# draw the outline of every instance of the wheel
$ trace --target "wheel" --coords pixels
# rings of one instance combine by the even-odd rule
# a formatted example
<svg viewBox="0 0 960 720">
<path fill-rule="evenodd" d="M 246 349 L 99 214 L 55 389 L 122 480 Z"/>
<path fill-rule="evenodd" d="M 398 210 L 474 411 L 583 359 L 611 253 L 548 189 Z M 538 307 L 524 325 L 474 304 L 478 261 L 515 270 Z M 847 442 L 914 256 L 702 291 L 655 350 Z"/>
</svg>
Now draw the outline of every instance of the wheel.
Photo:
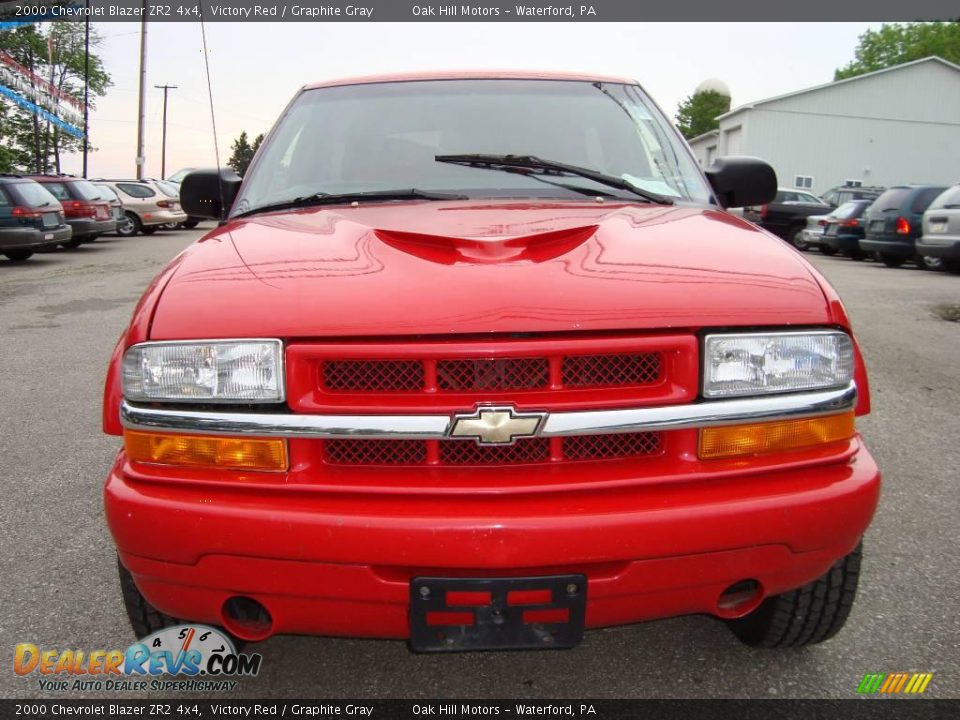
<svg viewBox="0 0 960 720">
<path fill-rule="evenodd" d="M 120 586 L 124 605 L 131 626 L 137 638 L 143 638 L 159 630 L 186 623 L 184 621 L 165 614 L 154 608 L 140 592 L 135 583 L 132 575 L 123 565 L 118 556 L 117 564 Z M 239 652 L 246 645 L 245 641 L 227 632 L 233 642 L 235 649 Z"/>
<path fill-rule="evenodd" d="M 880 258 L 881 262 L 888 267 L 893 268 L 899 268 L 905 263 L 906 259 L 902 257 L 898 256 L 881 253 Z"/>
<path fill-rule="evenodd" d="M 117 564 L 122 597 L 130 624 L 137 638 L 142 638 L 164 628 L 182 624 L 179 620 L 160 612 L 147 601 L 136 586 L 131 573 L 124 567 L 118 557 Z"/>
<path fill-rule="evenodd" d="M 803 229 L 795 229 L 794 231 L 787 233 L 791 239 L 791 244 L 800 251 L 805 250 L 809 247 L 803 236 Z"/>
<path fill-rule="evenodd" d="M 916 259 L 916 263 L 919 268 L 934 271 L 938 271 L 942 269 L 943 265 L 942 259 L 940 258 L 928 256 L 918 256 Z"/>
<path fill-rule="evenodd" d="M 179 223 L 165 223 L 159 226 L 159 227 L 165 230 L 175 230 L 179 228 Z"/>
<path fill-rule="evenodd" d="M 859 250 L 853 250 L 848 252 L 847 255 L 850 259 L 857 261 L 862 261 L 866 259 L 866 255 L 863 251 Z"/>
<path fill-rule="evenodd" d="M 848 617 L 856 596 L 862 555 L 862 541 L 853 552 L 836 562 L 826 574 L 799 589 L 768 598 L 755 610 L 742 618 L 727 621 L 728 626 L 743 643 L 751 646 L 771 648 L 796 647 L 819 643 L 832 637 L 842 628 Z"/>
<path fill-rule="evenodd" d="M 85 238 L 84 237 L 84 242 L 88 242 L 90 243 L 95 242 L 98 237 L 99 239 L 100 234 L 93 234 L 95 235 L 90 235 Z"/>
<path fill-rule="evenodd" d="M 943 267 L 945 271 L 951 274 L 960 274 L 960 260 L 953 260 L 943 259 Z"/>
<path fill-rule="evenodd" d="M 116 231 L 119 236 L 126 237 L 134 236 L 140 232 L 142 228 L 142 226 L 138 216 L 132 212 L 125 212 L 127 222 L 118 224 Z"/>
<path fill-rule="evenodd" d="M 189 219 L 179 224 L 185 229 L 190 229 L 194 228 L 198 225 L 200 220 Z"/>
<path fill-rule="evenodd" d="M 27 260 L 34 254 L 33 251 L 27 250 L 8 250 L 3 253 L 10 261 L 19 262 Z"/>
<path fill-rule="evenodd" d="M 832 256 L 836 254 L 836 249 L 830 246 L 821 243 L 820 248 L 820 252 L 827 256 Z"/>
<path fill-rule="evenodd" d="M 61 244 L 64 247 L 73 249 L 79 247 L 83 242 L 85 238 L 79 237 L 75 237 Z"/>
<path fill-rule="evenodd" d="M 152 226 L 142 226 L 140 230 L 144 235 L 151 235 L 157 232 L 158 228 L 157 224 Z"/>
</svg>

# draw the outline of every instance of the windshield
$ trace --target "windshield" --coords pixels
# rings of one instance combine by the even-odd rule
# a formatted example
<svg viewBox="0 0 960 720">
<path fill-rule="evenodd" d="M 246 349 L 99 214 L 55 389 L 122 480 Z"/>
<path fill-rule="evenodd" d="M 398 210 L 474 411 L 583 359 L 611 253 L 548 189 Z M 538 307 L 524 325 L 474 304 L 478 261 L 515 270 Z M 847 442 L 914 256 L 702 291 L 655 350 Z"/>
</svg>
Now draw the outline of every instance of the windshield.
<svg viewBox="0 0 960 720">
<path fill-rule="evenodd" d="M 100 184 L 95 184 L 95 186 L 98 190 L 103 198 L 111 201 L 115 201 L 119 199 L 113 189 L 108 186 Z"/>
<path fill-rule="evenodd" d="M 960 207 L 960 184 L 949 188 L 936 198 L 934 202 L 930 205 L 930 209 L 935 209 L 946 208 L 950 209 Z"/>
<path fill-rule="evenodd" d="M 88 181 L 84 180 L 75 180 L 73 183 L 74 191 L 82 200 L 100 200 L 105 199 L 103 194 L 98 188 Z"/>
<path fill-rule="evenodd" d="M 851 219 L 859 217 L 862 213 L 871 203 L 867 201 L 858 200 L 860 201 L 852 201 L 845 203 L 836 209 L 832 214 L 834 218 L 842 220 Z"/>
<path fill-rule="evenodd" d="M 160 189 L 162 193 L 168 197 L 175 198 L 179 198 L 179 192 L 176 187 L 165 181 L 155 179 L 154 184 Z"/>
<path fill-rule="evenodd" d="M 29 207 L 41 207 L 49 205 L 59 207 L 60 203 L 50 192 L 39 184 L 31 181 L 10 184 L 8 188 L 13 190 L 15 194 L 19 196 L 23 204 Z"/>
<path fill-rule="evenodd" d="M 538 177 L 523 173 L 437 162 L 434 156 L 465 154 L 524 155 L 577 166 L 627 180 L 636 187 L 674 199 L 708 203 L 711 195 L 689 152 L 661 114 L 637 86 L 576 81 L 530 80 L 447 80 L 366 84 L 308 90 L 299 95 L 267 140 L 242 186 L 233 215 L 319 193 L 338 194 L 403 189 L 461 194 L 473 198 L 512 197 L 582 199 L 583 194 L 558 186 L 563 184 L 632 199 L 630 194 L 581 177 Z"/>
</svg>

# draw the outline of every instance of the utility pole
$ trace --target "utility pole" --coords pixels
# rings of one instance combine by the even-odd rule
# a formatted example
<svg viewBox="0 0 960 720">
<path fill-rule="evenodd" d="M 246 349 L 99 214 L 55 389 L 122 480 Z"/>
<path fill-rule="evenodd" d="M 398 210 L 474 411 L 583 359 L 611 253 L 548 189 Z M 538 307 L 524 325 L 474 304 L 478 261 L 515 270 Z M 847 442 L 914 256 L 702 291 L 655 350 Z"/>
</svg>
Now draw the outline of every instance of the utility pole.
<svg viewBox="0 0 960 720">
<path fill-rule="evenodd" d="M 143 179 L 143 172 L 145 160 L 144 151 L 145 96 L 146 92 L 146 55 L 147 33 L 147 1 L 143 0 L 143 11 L 141 29 L 140 58 L 139 100 L 138 123 L 137 151 L 136 160 L 136 179 Z"/>
<path fill-rule="evenodd" d="M 164 92 L 163 109 L 162 142 L 161 179 L 165 179 L 166 175 L 165 168 L 166 146 L 167 126 L 167 110 L 168 90 L 179 87 L 175 85 L 155 85 L 155 89 L 162 89 Z"/>
<path fill-rule="evenodd" d="M 88 178 L 89 119 L 89 52 L 90 24 L 89 15 L 87 13 L 85 23 L 85 63 L 84 86 L 83 140 L 83 177 Z M 89 14 L 89 0 L 87 0 L 86 5 Z"/>
</svg>

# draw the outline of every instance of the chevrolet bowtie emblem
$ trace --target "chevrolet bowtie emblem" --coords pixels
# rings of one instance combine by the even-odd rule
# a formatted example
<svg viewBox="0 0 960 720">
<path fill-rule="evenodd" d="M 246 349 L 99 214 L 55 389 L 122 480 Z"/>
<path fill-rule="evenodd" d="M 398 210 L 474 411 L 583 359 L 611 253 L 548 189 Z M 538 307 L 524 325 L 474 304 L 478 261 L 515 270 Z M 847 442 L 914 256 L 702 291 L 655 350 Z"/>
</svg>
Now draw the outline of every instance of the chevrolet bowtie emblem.
<svg viewBox="0 0 960 720">
<path fill-rule="evenodd" d="M 546 413 L 531 412 L 519 413 L 511 407 L 481 407 L 471 414 L 461 414 L 455 415 L 450 433 L 450 437 L 475 438 L 480 445 L 511 445 L 517 438 L 532 437 L 536 435 L 546 417 Z"/>
</svg>

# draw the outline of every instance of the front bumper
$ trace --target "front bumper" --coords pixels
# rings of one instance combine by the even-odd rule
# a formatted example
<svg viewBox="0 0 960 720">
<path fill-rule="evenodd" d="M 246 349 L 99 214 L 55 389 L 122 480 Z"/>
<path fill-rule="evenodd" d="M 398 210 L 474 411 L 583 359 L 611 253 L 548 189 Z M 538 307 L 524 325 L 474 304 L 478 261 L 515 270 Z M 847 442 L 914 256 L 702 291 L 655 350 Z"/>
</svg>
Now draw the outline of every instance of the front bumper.
<svg viewBox="0 0 960 720">
<path fill-rule="evenodd" d="M 30 227 L 16 228 L 0 228 L 0 251 L 22 249 L 38 250 L 45 248 L 51 248 L 70 239 L 72 232 L 70 226 L 66 225 L 56 228 L 42 230 Z"/>
<path fill-rule="evenodd" d="M 787 591 L 817 578 L 856 545 L 872 518 L 879 496 L 880 475 L 872 458 L 857 437 L 839 459 L 827 464 L 725 473 L 603 490 L 466 496 L 429 492 L 396 494 L 355 491 L 331 492 L 168 481 L 133 468 L 121 451 L 104 487 L 106 518 L 123 560 L 145 597 L 162 612 L 185 619 L 222 625 L 224 602 L 237 595 L 252 597 L 267 608 L 273 620 L 270 632 L 389 638 L 408 638 L 409 581 L 420 575 L 473 577 L 536 576 L 565 573 L 585 573 L 589 584 L 586 626 L 594 628 L 690 613 L 725 615 L 717 599 L 727 587 L 746 578 L 760 582 L 765 596 Z"/>
<path fill-rule="evenodd" d="M 932 241 L 927 238 L 921 238 L 916 245 L 918 253 L 922 255 L 950 260 L 960 261 L 960 240 L 955 239 Z"/>
</svg>

